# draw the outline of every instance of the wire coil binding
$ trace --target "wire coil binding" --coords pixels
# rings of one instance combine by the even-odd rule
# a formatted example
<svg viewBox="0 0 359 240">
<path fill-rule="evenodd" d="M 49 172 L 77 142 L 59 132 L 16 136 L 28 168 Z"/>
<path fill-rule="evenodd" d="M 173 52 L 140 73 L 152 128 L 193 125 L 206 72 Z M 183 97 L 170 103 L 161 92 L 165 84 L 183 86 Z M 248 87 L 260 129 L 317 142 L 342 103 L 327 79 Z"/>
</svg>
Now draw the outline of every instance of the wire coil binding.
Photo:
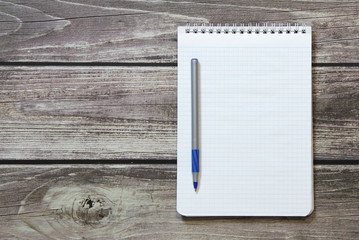
<svg viewBox="0 0 359 240">
<path fill-rule="evenodd" d="M 307 31 L 307 26 L 304 24 L 299 25 L 297 23 L 293 25 L 289 23 L 285 25 L 281 24 L 257 24 L 253 25 L 249 23 L 250 24 L 231 24 L 233 25 L 226 24 L 223 26 L 220 24 L 215 25 L 213 24 L 205 24 L 199 25 L 195 24 L 191 25 L 192 24 L 187 24 L 185 30 L 186 33 L 203 34 L 209 33 L 210 34 L 242 34 L 305 34 Z"/>
</svg>

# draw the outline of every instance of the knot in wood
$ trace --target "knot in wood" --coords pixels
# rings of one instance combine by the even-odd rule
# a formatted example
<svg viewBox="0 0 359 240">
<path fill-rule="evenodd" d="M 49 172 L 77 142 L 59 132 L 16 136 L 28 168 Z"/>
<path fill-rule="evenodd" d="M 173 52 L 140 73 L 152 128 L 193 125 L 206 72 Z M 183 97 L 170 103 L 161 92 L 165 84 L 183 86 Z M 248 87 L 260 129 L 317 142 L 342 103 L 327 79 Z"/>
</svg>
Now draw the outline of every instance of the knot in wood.
<svg viewBox="0 0 359 240">
<path fill-rule="evenodd" d="M 100 196 L 96 197 L 97 196 L 89 196 L 80 200 L 76 199 L 74 202 L 72 212 L 72 216 L 75 222 L 85 225 L 90 225 L 95 226 L 93 225 L 101 226 L 106 224 L 112 214 L 112 202 L 104 197 Z"/>
</svg>

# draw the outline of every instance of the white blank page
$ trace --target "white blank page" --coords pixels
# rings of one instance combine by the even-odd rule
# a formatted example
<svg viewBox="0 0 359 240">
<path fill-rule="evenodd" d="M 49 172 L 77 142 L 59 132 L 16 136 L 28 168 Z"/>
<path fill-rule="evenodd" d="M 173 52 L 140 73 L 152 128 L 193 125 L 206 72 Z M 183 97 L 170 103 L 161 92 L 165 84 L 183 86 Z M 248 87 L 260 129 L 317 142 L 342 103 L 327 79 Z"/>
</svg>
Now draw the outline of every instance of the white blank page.
<svg viewBox="0 0 359 240">
<path fill-rule="evenodd" d="M 313 210 L 312 148 L 311 28 L 306 26 L 306 33 L 245 34 L 185 33 L 185 27 L 178 27 L 178 123 L 177 211 L 184 216 L 306 216 Z M 196 193 L 193 188 L 191 166 L 191 58 L 197 58 L 199 62 L 200 170 L 199 188 Z"/>
</svg>

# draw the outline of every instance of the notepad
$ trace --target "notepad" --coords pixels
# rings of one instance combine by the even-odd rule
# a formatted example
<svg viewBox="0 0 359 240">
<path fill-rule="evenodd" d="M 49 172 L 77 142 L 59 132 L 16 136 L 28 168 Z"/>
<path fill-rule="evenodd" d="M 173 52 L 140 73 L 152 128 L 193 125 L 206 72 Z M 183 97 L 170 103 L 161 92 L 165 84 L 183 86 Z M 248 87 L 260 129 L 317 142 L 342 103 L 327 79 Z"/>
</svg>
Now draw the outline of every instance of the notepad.
<svg viewBox="0 0 359 240">
<path fill-rule="evenodd" d="M 311 45 L 311 27 L 297 25 L 284 27 L 280 25 L 266 26 L 192 26 L 178 27 L 178 122 L 177 153 L 177 211 L 183 216 L 308 216 L 314 208 L 313 197 L 312 117 Z M 198 192 L 194 192 L 191 167 L 191 58 L 197 58 L 199 63 L 198 109 L 199 119 L 200 172 Z"/>
</svg>

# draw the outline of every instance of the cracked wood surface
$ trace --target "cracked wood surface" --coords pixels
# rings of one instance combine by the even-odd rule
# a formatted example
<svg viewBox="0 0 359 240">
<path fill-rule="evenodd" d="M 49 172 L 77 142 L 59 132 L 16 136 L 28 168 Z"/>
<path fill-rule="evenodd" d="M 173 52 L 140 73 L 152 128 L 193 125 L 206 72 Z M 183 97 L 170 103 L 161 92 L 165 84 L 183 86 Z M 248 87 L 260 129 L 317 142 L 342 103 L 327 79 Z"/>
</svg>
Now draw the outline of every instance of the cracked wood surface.
<svg viewBox="0 0 359 240">
<path fill-rule="evenodd" d="M 315 166 L 315 211 L 307 218 L 254 217 L 250 218 L 184 218 L 176 213 L 176 169 L 175 165 L 122 165 L 118 168 L 107 165 L 97 167 L 69 168 L 44 166 L 36 168 L 19 167 L 1 168 L 2 183 L 0 189 L 4 194 L 0 195 L 1 206 L 0 211 L 0 239 L 160 239 L 245 239 L 249 238 L 292 239 L 358 239 L 359 209 L 359 166 Z"/>
<path fill-rule="evenodd" d="M 177 110 L 176 87 L 176 68 L 172 67 L 15 67 L 0 67 L 0 139 L 0 159 L 26 160 L 33 159 L 37 160 L 110 159 L 124 160 L 129 159 L 143 161 L 150 159 L 176 160 L 176 114 Z M 336 68 L 317 68 L 313 69 L 314 133 L 314 156 L 316 160 L 359 160 L 359 117 L 358 68 L 338 67 Z"/>
<path fill-rule="evenodd" d="M 110 0 L 106 1 L 92 0 L 62 0 L 44 1 L 0 0 L 0 61 L 5 62 L 37 61 L 50 62 L 151 62 L 161 63 L 168 62 L 177 62 L 176 35 L 177 26 L 192 23 L 301 23 L 313 26 L 313 63 L 342 62 L 359 62 L 358 45 L 359 2 L 287 1 L 239 1 L 235 0 L 223 1 L 210 0 L 204 1 L 195 0 L 185 1 L 136 1 L 128 0 L 124 1 Z"/>
</svg>

